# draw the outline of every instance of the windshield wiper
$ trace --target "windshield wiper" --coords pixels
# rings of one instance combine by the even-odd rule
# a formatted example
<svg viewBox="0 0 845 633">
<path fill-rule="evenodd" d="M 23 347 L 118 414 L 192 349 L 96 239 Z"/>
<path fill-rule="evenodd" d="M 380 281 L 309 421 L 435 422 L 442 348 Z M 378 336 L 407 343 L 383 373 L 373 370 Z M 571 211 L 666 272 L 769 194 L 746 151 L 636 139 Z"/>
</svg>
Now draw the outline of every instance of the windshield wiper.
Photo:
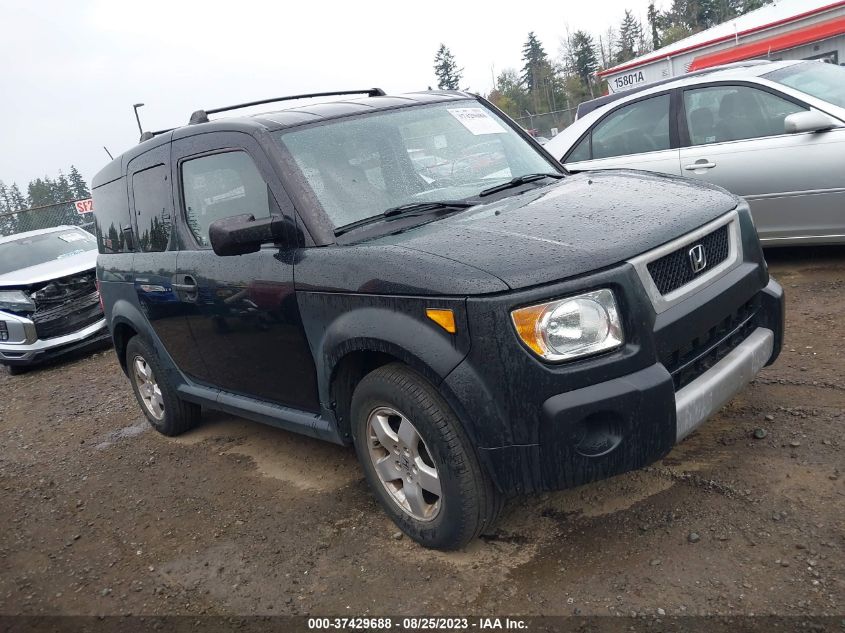
<svg viewBox="0 0 845 633">
<path fill-rule="evenodd" d="M 400 217 L 407 217 L 431 211 L 454 209 L 466 209 L 479 203 L 466 200 L 442 200 L 444 201 L 422 202 L 417 202 L 405 204 L 389 208 L 381 214 L 364 218 L 360 220 L 338 227 L 334 234 L 338 236 L 360 227 L 384 220 L 388 221 Z"/>
<path fill-rule="evenodd" d="M 418 202 L 405 204 L 389 208 L 381 214 L 386 218 L 390 218 L 398 216 L 406 216 L 429 211 L 454 208 L 455 209 L 466 209 L 479 203 L 465 200 L 444 200 L 442 201 Z"/>
<path fill-rule="evenodd" d="M 524 184 L 547 178 L 561 179 L 565 174 L 554 172 L 547 173 L 537 173 L 527 174 L 515 177 L 504 183 L 482 190 L 478 195 L 482 197 L 496 193 Z"/>
</svg>

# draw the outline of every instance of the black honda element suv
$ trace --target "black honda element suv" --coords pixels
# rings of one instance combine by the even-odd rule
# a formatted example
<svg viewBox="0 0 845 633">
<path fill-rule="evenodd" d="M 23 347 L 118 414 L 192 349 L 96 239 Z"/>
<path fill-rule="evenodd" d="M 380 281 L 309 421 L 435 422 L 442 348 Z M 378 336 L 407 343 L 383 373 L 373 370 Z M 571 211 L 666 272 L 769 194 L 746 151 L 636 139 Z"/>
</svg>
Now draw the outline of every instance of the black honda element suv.
<svg viewBox="0 0 845 633">
<path fill-rule="evenodd" d="M 783 333 L 783 290 L 770 278 L 746 202 L 719 188 L 664 175 L 616 170 L 571 176 L 516 124 L 484 99 L 467 93 L 431 91 L 395 96 L 374 90 L 288 97 L 193 113 L 188 126 L 143 135 L 141 143 L 110 163 L 95 177 L 93 194 L 99 252 L 97 276 L 117 356 L 151 425 L 168 436 L 195 426 L 205 406 L 340 444 L 353 444 L 373 493 L 399 527 L 419 543 L 434 548 L 457 549 L 491 526 L 507 496 L 571 487 L 644 466 L 662 457 L 778 357 Z M 334 100 L 251 116 L 209 119 L 208 115 L 249 105 L 328 95 Z"/>
</svg>

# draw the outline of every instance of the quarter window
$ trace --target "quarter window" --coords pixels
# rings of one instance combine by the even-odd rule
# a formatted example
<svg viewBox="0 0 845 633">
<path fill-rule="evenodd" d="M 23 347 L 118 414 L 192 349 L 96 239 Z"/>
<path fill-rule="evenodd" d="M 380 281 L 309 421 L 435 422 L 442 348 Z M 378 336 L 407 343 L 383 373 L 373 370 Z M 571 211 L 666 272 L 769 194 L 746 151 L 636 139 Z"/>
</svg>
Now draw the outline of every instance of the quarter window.
<svg viewBox="0 0 845 633">
<path fill-rule="evenodd" d="M 611 114 L 595 127 L 592 133 L 592 158 L 598 159 L 670 149 L 670 128 L 669 124 L 670 96 L 666 94 L 639 101 L 620 108 Z"/>
<path fill-rule="evenodd" d="M 189 160 L 183 163 L 181 171 L 185 210 L 187 224 L 200 246 L 207 247 L 211 245 L 208 236 L 209 225 L 214 221 L 241 214 L 251 214 L 257 218 L 268 217 L 270 213 L 270 199 L 267 185 L 249 155 L 242 151 L 230 151 Z"/>
<path fill-rule="evenodd" d="M 788 115 L 807 110 L 803 107 L 766 91 L 744 86 L 715 86 L 692 90 L 684 92 L 684 102 L 691 145 L 699 145 L 779 135 L 784 133 L 784 120 Z"/>
<path fill-rule="evenodd" d="M 581 140 L 565 159 L 566 163 L 584 161 L 590 159 L 590 136 L 588 134 Z"/>
<path fill-rule="evenodd" d="M 168 245 L 172 226 L 172 194 L 168 177 L 168 168 L 164 165 L 158 165 L 134 174 L 132 178 L 133 194 L 135 206 L 139 246 L 142 251 L 151 252 L 165 251 Z"/>
</svg>

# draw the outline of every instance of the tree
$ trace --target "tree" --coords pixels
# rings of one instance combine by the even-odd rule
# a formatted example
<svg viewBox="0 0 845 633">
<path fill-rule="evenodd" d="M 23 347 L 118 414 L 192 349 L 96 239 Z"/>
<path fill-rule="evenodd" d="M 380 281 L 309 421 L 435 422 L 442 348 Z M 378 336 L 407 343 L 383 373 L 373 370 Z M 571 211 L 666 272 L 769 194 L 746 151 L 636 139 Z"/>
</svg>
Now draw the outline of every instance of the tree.
<svg viewBox="0 0 845 633">
<path fill-rule="evenodd" d="M 458 90 L 460 81 L 463 74 L 463 69 L 459 68 L 452 53 L 442 42 L 434 58 L 434 68 L 435 74 L 438 80 L 438 89 Z"/>
<path fill-rule="evenodd" d="M 565 55 L 568 74 L 575 75 L 580 78 L 582 82 L 589 85 L 591 75 L 598 69 L 598 60 L 596 54 L 595 44 L 592 36 L 581 30 L 577 30 L 567 39 Z"/>
<path fill-rule="evenodd" d="M 635 58 L 639 53 L 639 45 L 642 40 L 642 27 L 638 20 L 635 18 L 630 10 L 625 10 L 623 21 L 620 26 L 617 47 L 616 63 L 620 64 Z"/>
<path fill-rule="evenodd" d="M 549 65 L 548 57 L 540 41 L 533 32 L 529 32 L 527 41 L 523 47 L 523 60 L 525 64 L 522 69 L 521 80 L 530 92 L 537 89 L 541 81 L 541 77 Z"/>
<path fill-rule="evenodd" d="M 9 195 L 12 202 L 12 210 L 17 211 L 25 209 L 28 207 L 26 198 L 22 194 L 17 184 L 13 183 L 9 190 Z"/>
<path fill-rule="evenodd" d="M 73 197 L 77 199 L 88 198 L 91 194 L 86 182 L 77 168 L 73 165 L 71 165 L 69 175 L 70 182 L 72 189 Z"/>
</svg>

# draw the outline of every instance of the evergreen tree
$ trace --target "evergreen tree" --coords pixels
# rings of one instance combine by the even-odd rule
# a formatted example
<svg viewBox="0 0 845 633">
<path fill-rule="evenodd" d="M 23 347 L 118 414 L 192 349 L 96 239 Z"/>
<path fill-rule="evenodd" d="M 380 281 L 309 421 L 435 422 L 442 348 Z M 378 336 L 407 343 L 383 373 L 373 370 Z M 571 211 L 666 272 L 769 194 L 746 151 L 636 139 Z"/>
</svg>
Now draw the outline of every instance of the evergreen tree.
<svg viewBox="0 0 845 633">
<path fill-rule="evenodd" d="M 616 63 L 623 63 L 632 59 L 638 55 L 639 45 L 642 39 L 642 27 L 638 20 L 635 18 L 630 10 L 625 10 L 623 21 L 620 26 L 617 48 Z"/>
<path fill-rule="evenodd" d="M 90 191 L 85 180 L 75 166 L 71 165 L 70 167 L 69 178 L 72 190 L 72 194 L 75 199 L 82 199 L 91 197 Z"/>
<path fill-rule="evenodd" d="M 525 63 L 522 69 L 521 80 L 530 92 L 538 88 L 542 80 L 542 76 L 549 67 L 549 63 L 547 55 L 540 41 L 532 31 L 528 33 L 528 38 L 523 48 L 523 60 Z"/>
<path fill-rule="evenodd" d="M 435 74 L 438 80 L 438 88 L 446 90 L 458 90 L 460 81 L 464 70 L 459 68 L 452 53 L 442 42 L 434 58 L 434 68 Z"/>
<path fill-rule="evenodd" d="M 27 208 L 28 206 L 26 198 L 22 194 L 17 184 L 13 183 L 9 190 L 9 195 L 12 202 L 12 210 L 19 211 Z"/>
<path fill-rule="evenodd" d="M 68 201 L 74 199 L 74 192 L 71 183 L 68 178 L 64 175 L 62 171 L 59 171 L 59 176 L 54 184 L 53 195 L 53 202 L 55 203 Z"/>
<path fill-rule="evenodd" d="M 596 54 L 595 44 L 592 36 L 583 31 L 579 30 L 573 33 L 568 39 L 566 46 L 566 59 L 568 72 L 579 77 L 584 84 L 589 84 L 591 75 L 598 69 L 598 60 Z"/>
<path fill-rule="evenodd" d="M 9 192 L 4 182 L 0 179 L 0 213 L 7 213 L 13 210 L 11 198 Z"/>
</svg>

